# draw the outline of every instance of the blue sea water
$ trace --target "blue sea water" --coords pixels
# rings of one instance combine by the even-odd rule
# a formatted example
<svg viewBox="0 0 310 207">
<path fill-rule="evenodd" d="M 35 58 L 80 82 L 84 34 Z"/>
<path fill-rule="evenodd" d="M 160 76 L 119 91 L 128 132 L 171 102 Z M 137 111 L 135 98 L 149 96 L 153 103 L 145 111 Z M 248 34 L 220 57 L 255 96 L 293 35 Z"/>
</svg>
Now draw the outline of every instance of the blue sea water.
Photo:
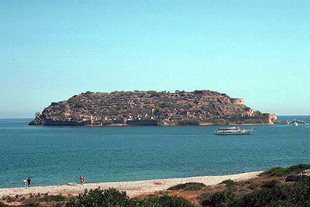
<svg viewBox="0 0 310 207">
<path fill-rule="evenodd" d="M 310 124 L 296 127 L 288 125 L 254 126 L 255 130 L 251 136 L 217 136 L 212 133 L 217 127 L 211 126 L 165 127 L 56 127 L 28 126 L 29 119 L 1 119 L 0 124 L 0 187 L 6 187 L 21 186 L 24 179 L 31 175 L 34 185 L 42 185 L 59 184 L 79 181 L 78 177 L 83 174 L 89 182 L 120 181 L 180 177 L 228 174 L 261 170 L 276 166 L 287 166 L 302 163 L 310 163 Z M 301 117 L 279 117 L 283 119 L 302 119 L 310 123 L 310 115 Z M 252 128 L 252 126 L 246 126 L 243 128 Z"/>
</svg>

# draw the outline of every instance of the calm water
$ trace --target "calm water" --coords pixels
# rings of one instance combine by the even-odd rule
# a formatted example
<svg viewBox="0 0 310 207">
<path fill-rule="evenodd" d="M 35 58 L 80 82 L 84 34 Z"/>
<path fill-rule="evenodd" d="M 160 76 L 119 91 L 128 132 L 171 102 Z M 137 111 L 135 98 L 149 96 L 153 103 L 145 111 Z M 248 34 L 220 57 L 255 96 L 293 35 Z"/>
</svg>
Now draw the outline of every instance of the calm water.
<svg viewBox="0 0 310 207">
<path fill-rule="evenodd" d="M 212 134 L 216 127 L 211 126 L 181 127 L 115 127 L 89 128 L 28 126 L 29 119 L 9 119 L 0 121 L 0 187 L 21 186 L 21 182 L 28 176 L 32 177 L 34 185 L 60 184 L 71 182 L 78 182 L 78 176 L 82 175 L 86 176 L 87 182 L 106 181 L 118 181 L 160 178 L 194 176 L 227 174 L 261 170 L 276 166 L 286 166 L 301 163 L 310 163 L 310 125 L 296 127 L 284 125 L 262 126 L 254 126 L 255 130 L 252 136 L 216 136 Z M 304 120 L 310 123 L 310 116 L 305 117 L 296 117 Z M 252 128 L 248 126 L 244 128 Z"/>
</svg>

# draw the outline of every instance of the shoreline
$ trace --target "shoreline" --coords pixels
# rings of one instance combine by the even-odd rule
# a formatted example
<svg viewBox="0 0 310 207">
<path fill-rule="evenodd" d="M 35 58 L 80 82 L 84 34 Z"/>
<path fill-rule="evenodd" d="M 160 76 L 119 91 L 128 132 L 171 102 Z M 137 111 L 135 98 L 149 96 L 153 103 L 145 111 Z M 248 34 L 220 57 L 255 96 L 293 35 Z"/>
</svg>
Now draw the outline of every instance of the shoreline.
<svg viewBox="0 0 310 207">
<path fill-rule="evenodd" d="M 115 188 L 121 191 L 126 191 L 128 196 L 133 197 L 145 194 L 154 193 L 160 191 L 167 190 L 167 188 L 174 186 L 178 184 L 190 182 L 199 182 L 209 186 L 216 185 L 220 183 L 225 180 L 230 179 L 235 181 L 239 181 L 254 178 L 263 171 L 256 171 L 254 172 L 249 172 L 237 174 L 214 176 L 203 176 L 193 177 L 177 178 L 157 179 L 136 181 L 114 182 L 105 182 L 91 183 L 79 184 L 71 183 L 58 185 L 42 186 L 36 186 L 27 188 L 23 187 L 7 188 L 0 188 L 0 197 L 6 196 L 10 196 L 34 194 L 43 194 L 56 195 L 60 194 L 65 195 L 77 195 L 84 192 L 87 188 L 87 190 L 99 188 L 104 189 L 111 188 Z"/>
<path fill-rule="evenodd" d="M 182 127 L 194 126 L 192 127 L 199 126 L 216 126 L 220 127 L 227 126 L 263 126 L 276 125 L 273 123 L 248 123 L 240 124 L 232 123 L 224 125 L 219 125 L 212 123 L 201 123 L 198 125 L 137 125 L 119 124 L 101 125 L 31 125 L 27 124 L 30 126 L 34 126 L 53 127 L 61 127 L 68 128 L 66 127 L 79 128 L 84 128 L 82 127 L 88 128 L 115 127 Z"/>
</svg>

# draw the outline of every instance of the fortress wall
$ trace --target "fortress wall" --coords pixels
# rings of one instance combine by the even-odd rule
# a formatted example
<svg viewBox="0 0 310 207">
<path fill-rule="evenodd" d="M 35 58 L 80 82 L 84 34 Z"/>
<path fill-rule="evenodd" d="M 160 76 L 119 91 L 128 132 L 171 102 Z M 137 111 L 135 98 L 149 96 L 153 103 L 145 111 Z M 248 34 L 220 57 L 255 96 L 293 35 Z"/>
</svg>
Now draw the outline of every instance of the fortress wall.
<svg viewBox="0 0 310 207">
<path fill-rule="evenodd" d="M 244 104 L 244 99 L 242 98 L 232 98 L 230 99 L 233 104 L 242 105 Z"/>
</svg>

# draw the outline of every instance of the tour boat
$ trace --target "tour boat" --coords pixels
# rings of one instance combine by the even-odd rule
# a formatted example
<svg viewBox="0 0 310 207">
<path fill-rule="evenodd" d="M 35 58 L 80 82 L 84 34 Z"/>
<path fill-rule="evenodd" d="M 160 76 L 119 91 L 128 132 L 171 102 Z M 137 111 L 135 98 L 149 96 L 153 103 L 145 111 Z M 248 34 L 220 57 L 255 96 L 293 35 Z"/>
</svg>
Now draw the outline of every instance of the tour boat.
<svg viewBox="0 0 310 207">
<path fill-rule="evenodd" d="M 234 126 L 234 127 L 219 128 L 214 131 L 214 134 L 217 135 L 250 135 L 253 130 L 254 129 L 243 129 L 239 127 Z"/>
</svg>

